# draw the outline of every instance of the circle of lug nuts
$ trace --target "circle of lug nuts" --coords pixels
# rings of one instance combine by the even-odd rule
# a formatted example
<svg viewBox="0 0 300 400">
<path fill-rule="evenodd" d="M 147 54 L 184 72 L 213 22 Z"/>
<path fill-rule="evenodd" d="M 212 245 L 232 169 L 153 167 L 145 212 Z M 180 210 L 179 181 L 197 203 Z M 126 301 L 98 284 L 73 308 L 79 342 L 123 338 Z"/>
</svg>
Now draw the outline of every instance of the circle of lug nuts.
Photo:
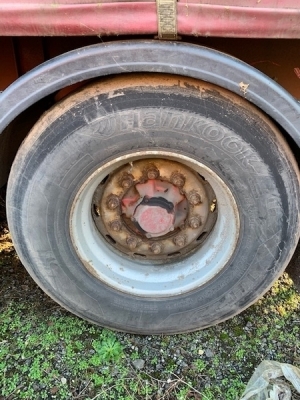
<svg viewBox="0 0 300 400">
<path fill-rule="evenodd" d="M 185 178 L 181 173 L 175 172 L 171 175 L 170 179 L 171 183 L 178 187 L 183 187 L 185 183 Z"/>
<path fill-rule="evenodd" d="M 139 256 L 143 256 L 145 260 L 163 260 L 170 256 L 174 260 L 173 253 L 178 257 L 182 256 L 195 248 L 198 244 L 196 240 L 207 225 L 207 219 L 212 213 L 212 208 L 215 204 L 215 195 L 210 188 L 207 193 L 208 184 L 204 184 L 202 179 L 184 165 L 168 160 L 141 160 L 126 164 L 109 178 L 105 184 L 100 186 L 93 199 L 94 209 L 93 217 L 98 230 L 105 236 L 109 235 L 113 239 L 115 248 L 132 257 Z M 140 231 L 143 227 L 134 219 L 136 206 L 151 207 L 148 203 L 150 199 L 157 197 L 161 203 L 161 198 L 166 199 L 165 203 L 170 202 L 174 203 L 176 224 L 174 228 L 161 235 L 152 236 L 147 229 Z M 101 216 L 101 220 L 94 217 Z M 156 203 L 155 208 L 161 205 Z"/>
<path fill-rule="evenodd" d="M 106 203 L 108 208 L 111 210 L 112 210 L 116 209 L 119 205 L 119 199 L 117 195 L 111 194 L 112 195 L 108 196 L 107 201 Z"/>
<path fill-rule="evenodd" d="M 150 250 L 155 254 L 160 254 L 162 250 L 163 247 L 161 243 L 152 243 L 150 246 Z"/>
</svg>

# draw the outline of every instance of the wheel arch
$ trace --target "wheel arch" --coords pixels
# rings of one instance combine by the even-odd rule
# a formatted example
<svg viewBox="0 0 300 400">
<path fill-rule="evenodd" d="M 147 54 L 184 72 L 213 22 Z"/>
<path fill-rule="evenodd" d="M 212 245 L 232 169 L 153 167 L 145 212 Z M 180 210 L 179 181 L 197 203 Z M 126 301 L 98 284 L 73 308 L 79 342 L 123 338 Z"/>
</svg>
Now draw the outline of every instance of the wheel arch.
<svg viewBox="0 0 300 400">
<path fill-rule="evenodd" d="M 176 42 L 161 42 L 152 40 L 140 41 L 134 40 L 97 44 L 74 50 L 54 58 L 40 65 L 21 77 L 0 94 L 0 133 L 22 112 L 48 95 L 67 86 L 89 79 L 123 73 L 145 72 L 173 74 L 195 78 L 215 84 L 241 96 L 254 104 L 272 118 L 276 123 L 282 127 L 290 138 L 300 147 L 300 104 L 284 89 L 274 81 L 253 67 L 235 58 L 215 50 L 196 45 Z"/>
</svg>

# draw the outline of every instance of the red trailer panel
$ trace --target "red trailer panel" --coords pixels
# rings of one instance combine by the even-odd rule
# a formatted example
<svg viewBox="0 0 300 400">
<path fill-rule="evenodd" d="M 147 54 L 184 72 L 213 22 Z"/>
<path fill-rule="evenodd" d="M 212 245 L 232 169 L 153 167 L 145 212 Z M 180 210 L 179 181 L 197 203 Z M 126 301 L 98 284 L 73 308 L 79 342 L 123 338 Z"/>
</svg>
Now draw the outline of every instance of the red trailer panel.
<svg viewBox="0 0 300 400">
<path fill-rule="evenodd" d="M 107 1 L 98 2 L 94 1 L 21 1 L 9 2 L 0 0 L 0 34 L 8 36 L 44 36 L 79 35 L 100 36 L 157 34 L 157 14 L 155 1 L 115 1 L 111 2 Z M 177 26 L 179 35 L 266 38 L 300 38 L 300 3 L 296 0 L 288 0 L 248 1 L 246 6 L 244 0 L 213 1 L 181 0 L 177 3 Z"/>
</svg>

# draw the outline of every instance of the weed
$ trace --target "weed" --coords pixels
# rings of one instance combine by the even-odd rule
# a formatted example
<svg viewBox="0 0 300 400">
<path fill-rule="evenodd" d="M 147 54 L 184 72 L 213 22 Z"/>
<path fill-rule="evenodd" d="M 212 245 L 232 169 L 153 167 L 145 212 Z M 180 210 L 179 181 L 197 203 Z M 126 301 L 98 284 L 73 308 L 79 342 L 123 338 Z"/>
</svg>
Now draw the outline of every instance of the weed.
<svg viewBox="0 0 300 400">
<path fill-rule="evenodd" d="M 112 361 L 116 361 L 122 357 L 123 351 L 121 344 L 117 341 L 116 337 L 113 333 L 108 331 L 104 331 L 101 336 L 102 336 L 102 340 L 94 340 L 92 344 L 94 349 L 95 349 L 96 353 L 93 357 L 93 364 L 95 365 Z"/>
<path fill-rule="evenodd" d="M 205 371 L 205 370 L 207 366 L 206 363 L 201 359 L 199 359 L 195 361 L 194 364 L 198 372 L 200 373 L 204 371 Z"/>
</svg>

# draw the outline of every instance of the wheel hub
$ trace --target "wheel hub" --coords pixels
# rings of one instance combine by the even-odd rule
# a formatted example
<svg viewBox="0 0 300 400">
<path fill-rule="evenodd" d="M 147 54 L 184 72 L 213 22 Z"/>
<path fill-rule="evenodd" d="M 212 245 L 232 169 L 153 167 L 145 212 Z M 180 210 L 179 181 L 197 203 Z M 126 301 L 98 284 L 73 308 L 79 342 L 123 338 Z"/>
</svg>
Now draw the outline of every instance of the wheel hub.
<svg viewBox="0 0 300 400">
<path fill-rule="evenodd" d="M 98 187 L 93 198 L 93 218 L 99 232 L 115 249 L 130 257 L 148 259 L 164 262 L 169 258 L 179 257 L 190 252 L 201 243 L 202 233 L 208 235 L 214 225 L 217 213 L 210 210 L 210 206 L 215 200 L 214 192 L 208 183 L 199 175 L 186 166 L 175 161 L 159 159 L 145 159 L 126 164 L 105 178 Z"/>
<path fill-rule="evenodd" d="M 75 250 L 87 271 L 113 289 L 136 296 L 156 298 L 175 296 L 196 289 L 208 282 L 221 271 L 230 259 L 235 249 L 239 234 L 239 216 L 236 202 L 229 188 L 213 170 L 201 163 L 184 155 L 162 150 L 147 150 L 123 155 L 107 162 L 93 172 L 78 191 L 71 209 L 70 230 L 72 242 Z M 170 229 L 170 221 L 164 221 L 157 236 L 147 237 L 145 231 L 137 227 L 136 217 L 143 226 L 144 208 L 138 216 L 137 206 L 160 207 L 170 213 L 169 204 L 158 198 L 163 198 L 174 205 L 174 229 L 163 235 L 163 228 Z M 144 202 L 147 196 L 159 204 L 150 205 Z M 158 191 L 156 183 L 161 183 L 165 190 Z M 174 195 L 169 198 L 164 197 L 173 191 Z M 155 229 L 145 223 L 148 230 Z M 154 185 L 151 180 L 157 181 Z"/>
</svg>

